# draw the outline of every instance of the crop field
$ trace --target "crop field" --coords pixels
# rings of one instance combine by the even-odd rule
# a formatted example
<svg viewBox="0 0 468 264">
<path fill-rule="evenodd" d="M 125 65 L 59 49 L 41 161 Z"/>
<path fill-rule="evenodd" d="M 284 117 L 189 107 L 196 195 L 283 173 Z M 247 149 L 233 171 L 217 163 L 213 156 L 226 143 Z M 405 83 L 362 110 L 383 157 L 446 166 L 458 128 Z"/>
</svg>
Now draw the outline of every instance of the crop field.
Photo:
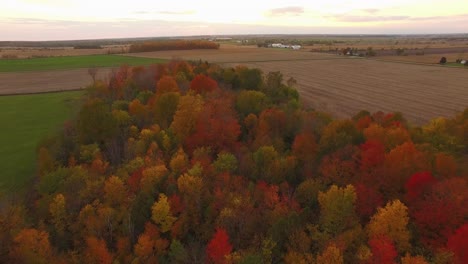
<svg viewBox="0 0 468 264">
<path fill-rule="evenodd" d="M 87 69 L 71 69 L 69 70 L 39 71 L 21 72 L 0 72 L 0 95 L 7 95 L 18 94 L 52 92 L 56 91 L 77 90 L 86 87 L 92 83 L 92 78 L 88 73 Z M 96 79 L 106 79 L 111 70 L 108 68 L 99 68 Z"/>
<path fill-rule="evenodd" d="M 89 56 L 76 56 L 54 57 L 42 58 L 20 59 L 6 59 L 0 60 L 0 72 L 38 71 L 65 69 L 85 68 L 94 67 L 115 67 L 123 64 L 134 65 L 147 65 L 155 63 L 159 63 L 163 60 L 157 59 L 112 55 L 91 55 Z"/>
<path fill-rule="evenodd" d="M 66 119 L 70 118 L 80 97 L 83 92 L 74 92 L 52 93 L 47 94 L 8 96 L 0 96 L 0 121 L 2 124 L 2 129 L 0 129 L 0 189 L 15 190 L 22 187 L 31 177 L 35 171 L 36 148 L 38 143 L 46 136 L 54 133 Z"/>
<path fill-rule="evenodd" d="M 194 50 L 172 51 L 158 51 L 154 52 L 132 53 L 131 56 L 135 56 L 147 58 L 172 59 L 180 59 L 198 61 L 198 60 L 207 61 L 215 63 L 248 62 L 259 62 L 282 61 L 307 60 L 313 60 L 332 59 L 341 58 L 334 55 L 322 53 L 314 53 L 304 49 L 300 50 L 296 50 L 273 48 L 258 48 L 254 46 L 221 45 L 220 50 Z"/>
<path fill-rule="evenodd" d="M 294 77 L 298 83 L 298 89 L 304 102 L 315 109 L 331 113 L 338 117 L 349 117 L 364 109 L 371 112 L 380 111 L 388 112 L 397 111 L 402 112 L 407 119 L 414 124 L 422 125 L 432 119 L 440 116 L 451 117 L 458 111 L 463 111 L 468 105 L 468 91 L 466 84 L 466 77 L 468 73 L 466 69 L 396 63 L 362 59 L 345 59 L 341 60 L 308 61 L 280 62 L 268 62 L 248 63 L 247 66 L 261 68 L 264 72 L 275 71 L 280 71 L 287 77 Z"/>
<path fill-rule="evenodd" d="M 101 49 L 95 49 L 91 48 L 87 49 L 75 49 L 72 47 L 57 47 L 53 48 L 41 47 L 0 47 L 0 58 L 5 57 L 12 56 L 20 59 L 31 58 L 50 57 L 73 56 L 97 55 L 114 54 L 124 53 L 128 51 L 128 45 L 122 45 L 118 46 L 105 46 Z"/>
<path fill-rule="evenodd" d="M 449 53 L 445 54 L 430 54 L 422 55 L 400 56 L 379 56 L 374 58 L 380 60 L 396 61 L 416 63 L 433 64 L 438 64 L 440 60 L 443 56 L 447 58 L 447 62 L 454 62 L 458 59 L 468 59 L 468 53 L 461 53 L 463 54 L 455 53 Z"/>
<path fill-rule="evenodd" d="M 228 45 L 224 45 L 218 50 L 197 50 L 148 52 L 131 54 L 142 59 L 159 59 L 168 60 L 172 59 L 201 60 L 232 66 L 242 64 L 260 68 L 266 73 L 270 71 L 281 71 L 285 76 L 295 78 L 298 82 L 298 88 L 305 103 L 318 110 L 330 112 L 338 117 L 348 117 L 363 109 L 371 111 L 401 111 L 413 124 L 421 124 L 440 116 L 451 116 L 467 107 L 468 93 L 466 86 L 467 69 L 434 65 L 421 65 L 413 64 L 414 61 L 393 62 L 379 59 L 352 58 L 330 54 L 315 53 L 304 50 L 297 51 L 249 46 Z M 92 82 L 86 68 L 65 70 L 20 72 L 0 72 L 0 94 L 34 93 L 48 91 L 74 90 L 87 86 Z M 440 55 L 425 55 L 423 56 L 392 56 L 392 58 L 424 58 L 428 60 L 436 59 Z M 108 75 L 110 68 L 100 68 L 98 74 L 98 79 L 105 79 Z"/>
</svg>

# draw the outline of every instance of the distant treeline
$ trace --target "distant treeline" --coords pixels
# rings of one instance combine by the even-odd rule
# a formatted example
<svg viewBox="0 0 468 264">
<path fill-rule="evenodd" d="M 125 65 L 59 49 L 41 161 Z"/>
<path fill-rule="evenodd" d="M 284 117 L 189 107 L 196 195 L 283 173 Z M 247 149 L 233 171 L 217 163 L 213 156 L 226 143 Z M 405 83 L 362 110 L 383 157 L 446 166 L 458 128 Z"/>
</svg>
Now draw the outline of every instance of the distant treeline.
<svg viewBox="0 0 468 264">
<path fill-rule="evenodd" d="M 219 49 L 219 44 L 210 41 L 200 40 L 171 40 L 169 41 L 162 41 L 148 42 L 133 44 L 130 47 L 129 52 L 147 52 L 152 51 L 173 50 L 181 50 L 204 49 Z"/>
<path fill-rule="evenodd" d="M 102 46 L 98 45 L 88 44 L 81 44 L 83 45 L 78 45 L 74 46 L 74 49 L 102 49 Z"/>
</svg>

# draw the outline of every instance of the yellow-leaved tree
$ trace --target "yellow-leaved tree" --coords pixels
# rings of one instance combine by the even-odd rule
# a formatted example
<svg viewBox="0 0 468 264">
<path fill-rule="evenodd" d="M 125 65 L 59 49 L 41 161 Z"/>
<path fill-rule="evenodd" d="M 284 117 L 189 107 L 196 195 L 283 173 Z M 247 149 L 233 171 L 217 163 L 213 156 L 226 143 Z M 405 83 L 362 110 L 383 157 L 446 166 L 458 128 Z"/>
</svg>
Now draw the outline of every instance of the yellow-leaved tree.
<svg viewBox="0 0 468 264">
<path fill-rule="evenodd" d="M 357 218 L 355 212 L 355 205 L 356 197 L 355 188 L 351 185 L 349 185 L 344 188 L 340 188 L 334 185 L 326 192 L 319 192 L 318 199 L 321 211 L 320 218 L 320 225 L 324 231 L 330 234 L 339 234 L 345 230 L 351 228 L 357 224 Z"/>
<path fill-rule="evenodd" d="M 400 252 L 404 252 L 410 248 L 409 239 L 410 241 L 410 234 L 407 227 L 409 219 L 408 214 L 408 209 L 405 204 L 398 200 L 393 200 L 395 201 L 388 202 L 384 208 L 379 208 L 376 214 L 371 218 L 370 222 L 367 227 L 369 236 L 371 238 L 385 236 L 392 240 L 395 245 Z"/>
<path fill-rule="evenodd" d="M 167 196 L 163 194 L 160 194 L 159 197 L 158 201 L 153 204 L 152 209 L 152 219 L 155 223 L 159 225 L 163 233 L 168 231 L 171 230 L 172 226 L 176 220 L 177 218 L 173 216 L 170 210 L 170 205 L 168 201 Z"/>
<path fill-rule="evenodd" d="M 343 256 L 342 253 L 339 248 L 337 248 L 334 244 L 330 244 L 322 253 L 323 254 L 318 255 L 316 260 L 316 264 L 343 264 L 344 262 Z"/>
<path fill-rule="evenodd" d="M 49 211 L 51 215 L 51 220 L 58 234 L 63 235 L 64 232 L 66 228 L 66 218 L 67 220 L 66 204 L 65 197 L 61 194 L 57 194 L 49 206 Z"/>
</svg>

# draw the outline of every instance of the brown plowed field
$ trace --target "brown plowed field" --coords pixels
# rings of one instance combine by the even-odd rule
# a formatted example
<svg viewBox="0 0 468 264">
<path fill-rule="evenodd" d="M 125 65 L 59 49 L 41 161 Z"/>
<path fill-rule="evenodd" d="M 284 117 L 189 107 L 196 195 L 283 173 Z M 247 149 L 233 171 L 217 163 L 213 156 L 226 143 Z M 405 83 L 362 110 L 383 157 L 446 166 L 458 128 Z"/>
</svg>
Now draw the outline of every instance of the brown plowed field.
<svg viewBox="0 0 468 264">
<path fill-rule="evenodd" d="M 446 57 L 448 63 L 449 62 L 456 62 L 457 59 L 468 59 L 468 52 L 466 53 L 458 54 L 458 53 L 436 54 L 419 55 L 403 56 L 382 56 L 374 57 L 374 59 L 381 60 L 395 61 L 408 62 L 420 63 L 431 64 L 438 64 L 440 60 L 442 57 Z"/>
<path fill-rule="evenodd" d="M 284 61 L 303 60 L 316 60 L 340 58 L 332 54 L 320 53 L 313 53 L 304 49 L 300 50 L 296 50 L 273 48 L 258 48 L 255 46 L 246 46 L 222 45 L 219 50 L 195 50 L 173 51 L 158 51 L 154 52 L 130 53 L 125 55 L 136 57 L 156 58 L 165 59 L 180 59 L 198 61 L 198 60 L 207 61 L 215 63 L 248 62 Z"/>
<path fill-rule="evenodd" d="M 35 93 L 59 91 L 72 90 L 76 90 L 87 86 L 92 83 L 92 79 L 88 73 L 88 69 L 74 69 L 72 70 L 59 70 L 51 71 L 29 72 L 5 73 L 0 72 L 0 95 L 17 94 Z M 103 79 L 107 77 L 111 69 L 99 69 L 96 79 Z"/>
<path fill-rule="evenodd" d="M 298 89 L 304 102 L 316 109 L 332 113 L 338 117 L 349 117 L 364 109 L 373 112 L 381 110 L 385 112 L 398 111 L 403 113 L 408 120 L 416 124 L 422 124 L 438 116 L 451 117 L 457 112 L 468 106 L 468 88 L 467 81 L 468 73 L 467 69 L 448 68 L 433 66 L 416 65 L 360 59 L 345 59 L 340 60 L 280 62 L 271 62 L 249 63 L 248 66 L 261 68 L 264 72 L 275 71 L 281 71 L 286 77 L 294 77 L 298 82 Z"/>
</svg>

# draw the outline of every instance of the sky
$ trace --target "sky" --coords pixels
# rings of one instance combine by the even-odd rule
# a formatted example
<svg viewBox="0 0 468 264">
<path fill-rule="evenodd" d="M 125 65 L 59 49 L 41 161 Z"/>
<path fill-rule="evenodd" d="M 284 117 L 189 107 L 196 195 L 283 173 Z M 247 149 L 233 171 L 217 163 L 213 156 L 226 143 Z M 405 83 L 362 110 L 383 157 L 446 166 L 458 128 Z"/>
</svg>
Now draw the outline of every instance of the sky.
<svg viewBox="0 0 468 264">
<path fill-rule="evenodd" d="M 11 40 L 60 40 L 144 37 L 207 35 L 260 34 L 419 34 L 468 33 L 468 0 L 325 0 L 321 1 L 305 0 L 273 0 L 267 1 L 237 0 L 233 1 L 211 0 L 188 1 L 180 0 L 160 1 L 156 0 L 2 0 L 0 8 L 0 41 Z"/>
</svg>

